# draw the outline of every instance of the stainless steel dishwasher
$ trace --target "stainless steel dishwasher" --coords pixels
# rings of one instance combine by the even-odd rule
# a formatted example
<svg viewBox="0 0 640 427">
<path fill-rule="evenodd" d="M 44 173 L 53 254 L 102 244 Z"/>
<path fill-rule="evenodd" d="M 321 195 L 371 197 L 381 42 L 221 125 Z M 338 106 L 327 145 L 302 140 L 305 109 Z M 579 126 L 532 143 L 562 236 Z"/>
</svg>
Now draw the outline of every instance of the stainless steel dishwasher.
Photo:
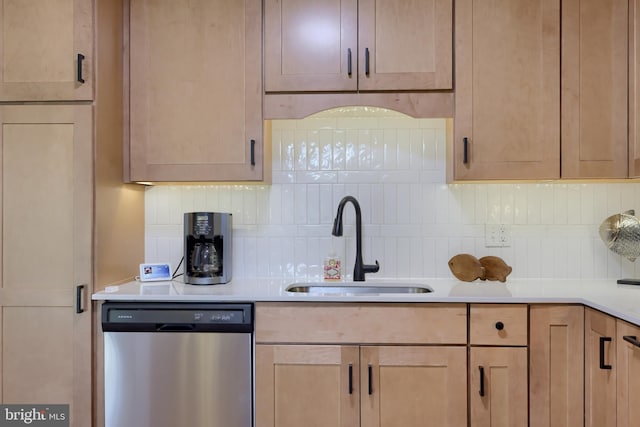
<svg viewBox="0 0 640 427">
<path fill-rule="evenodd" d="M 104 333 L 105 427 L 251 427 L 253 422 L 252 409 L 252 352 L 253 304 L 193 303 L 159 303 L 105 302 L 102 306 L 102 325 Z"/>
</svg>

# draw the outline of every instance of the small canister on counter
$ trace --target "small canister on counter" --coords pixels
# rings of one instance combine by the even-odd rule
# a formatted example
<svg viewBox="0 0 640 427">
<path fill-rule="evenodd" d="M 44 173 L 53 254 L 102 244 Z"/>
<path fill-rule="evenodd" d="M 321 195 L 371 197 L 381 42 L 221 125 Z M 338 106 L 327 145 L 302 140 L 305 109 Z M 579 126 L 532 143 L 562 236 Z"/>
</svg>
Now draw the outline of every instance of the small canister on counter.
<svg viewBox="0 0 640 427">
<path fill-rule="evenodd" d="M 341 262 L 340 258 L 332 254 L 326 258 L 324 262 L 323 269 L 324 280 L 331 281 L 337 281 L 342 279 L 341 272 Z"/>
</svg>

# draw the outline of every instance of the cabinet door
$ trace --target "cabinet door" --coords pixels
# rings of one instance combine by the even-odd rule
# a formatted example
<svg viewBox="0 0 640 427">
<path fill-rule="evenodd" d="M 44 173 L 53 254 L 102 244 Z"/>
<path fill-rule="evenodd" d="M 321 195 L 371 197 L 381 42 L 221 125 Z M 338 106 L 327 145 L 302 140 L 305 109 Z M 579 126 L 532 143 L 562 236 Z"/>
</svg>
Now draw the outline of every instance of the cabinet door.
<svg viewBox="0 0 640 427">
<path fill-rule="evenodd" d="M 529 398 L 531 427 L 584 427 L 584 377 L 583 372 L 584 356 L 580 349 L 584 348 L 584 307 L 577 306 L 532 305 L 530 309 L 530 322 L 529 373 L 530 383 Z"/>
<path fill-rule="evenodd" d="M 470 377 L 470 388 L 469 386 L 471 419 L 470 427 L 515 427 L 528 425 L 527 348 L 523 347 L 471 347 L 470 352 L 470 361 L 469 365 Z"/>
<path fill-rule="evenodd" d="M 92 100 L 93 96 L 93 2 L 89 0 L 2 0 L 0 10 L 2 29 L 0 36 L 0 101 Z"/>
<path fill-rule="evenodd" d="M 359 414 L 359 350 L 357 346 L 289 345 L 256 345 L 256 427 L 351 427 L 360 425 Z"/>
<path fill-rule="evenodd" d="M 562 178 L 627 178 L 628 159 L 627 100 L 628 93 L 627 82 L 628 0 L 564 0 L 562 4 L 562 111 L 561 116 L 562 138 Z"/>
<path fill-rule="evenodd" d="M 640 23 L 640 0 L 631 0 L 629 3 L 629 53 L 628 57 L 629 67 L 629 151 L 629 177 L 640 177 L 640 31 L 636 31 Z"/>
<path fill-rule="evenodd" d="M 467 421 L 466 406 L 466 347 L 430 347 L 378 346 L 378 347 L 361 347 L 361 425 L 370 427 L 419 426 L 448 427 L 457 426 L 466 426 Z"/>
<path fill-rule="evenodd" d="M 299 91 L 355 91 L 357 87 L 357 0 L 265 0 L 265 91 L 270 92 Z"/>
<path fill-rule="evenodd" d="M 358 20 L 358 90 L 409 90 L 452 89 L 452 16 L 453 12 L 451 0 L 360 0 Z"/>
<path fill-rule="evenodd" d="M 460 0 L 455 2 L 455 48 L 456 78 L 453 151 L 454 179 L 552 179 L 560 177 L 560 0 Z"/>
<path fill-rule="evenodd" d="M 136 0 L 130 2 L 129 43 L 130 84 L 129 89 L 129 178 L 133 181 L 200 181 L 261 180 L 263 176 L 263 145 L 261 66 L 261 0 Z"/>
<path fill-rule="evenodd" d="M 585 311 L 585 410 L 586 416 L 585 427 L 616 427 L 616 342 L 616 324 L 615 318 L 588 308 Z"/>
<path fill-rule="evenodd" d="M 8 404 L 70 404 L 70 425 L 76 427 L 91 426 L 91 317 L 87 295 L 91 287 L 92 221 L 92 127 L 90 106 L 4 106 L 0 108 L 2 173 L 1 177 L 2 199 L 2 242 L 1 249 L 2 271 L 0 295 L 1 387 L 1 402 Z M 84 312 L 76 313 L 76 290 L 78 285 L 84 285 Z"/>
<path fill-rule="evenodd" d="M 617 427 L 631 427 L 637 425 L 640 417 L 640 327 L 634 326 L 625 322 L 618 320 L 617 325 Z"/>
</svg>

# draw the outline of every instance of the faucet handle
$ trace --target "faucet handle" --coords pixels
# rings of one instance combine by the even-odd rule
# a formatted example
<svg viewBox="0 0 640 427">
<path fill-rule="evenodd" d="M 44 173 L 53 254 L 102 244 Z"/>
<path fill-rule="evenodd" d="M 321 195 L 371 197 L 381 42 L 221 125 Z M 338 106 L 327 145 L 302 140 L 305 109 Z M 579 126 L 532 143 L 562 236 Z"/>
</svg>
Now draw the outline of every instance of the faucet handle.
<svg viewBox="0 0 640 427">
<path fill-rule="evenodd" d="M 375 265 L 363 265 L 363 271 L 366 273 L 374 273 L 378 272 L 380 267 L 379 264 L 378 260 L 376 260 L 375 263 Z"/>
</svg>

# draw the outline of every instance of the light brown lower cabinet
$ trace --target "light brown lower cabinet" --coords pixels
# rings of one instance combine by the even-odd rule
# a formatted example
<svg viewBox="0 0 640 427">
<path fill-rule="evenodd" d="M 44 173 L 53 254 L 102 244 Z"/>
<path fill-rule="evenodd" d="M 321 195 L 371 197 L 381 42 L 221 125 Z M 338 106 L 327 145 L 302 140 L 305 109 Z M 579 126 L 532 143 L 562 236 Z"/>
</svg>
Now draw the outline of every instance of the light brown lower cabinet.
<svg viewBox="0 0 640 427">
<path fill-rule="evenodd" d="M 640 327 L 632 325 L 621 320 L 617 320 L 616 328 L 617 352 L 617 427 L 630 427 L 638 425 L 640 421 Z"/>
<path fill-rule="evenodd" d="M 433 347 L 401 346 L 363 346 L 360 350 L 361 392 L 361 425 L 386 427 L 399 426 L 461 426 L 466 424 L 466 410 L 461 410 L 466 404 L 467 379 L 463 369 L 466 364 L 466 347 L 437 346 Z"/>
<path fill-rule="evenodd" d="M 524 304 L 470 304 L 469 311 L 469 387 L 470 427 L 498 427 L 503 426 L 516 427 L 521 426 L 526 427 L 528 422 L 527 352 L 528 338 L 528 306 Z"/>
<path fill-rule="evenodd" d="M 585 308 L 585 369 L 584 373 L 585 383 L 585 427 L 613 427 L 617 426 L 616 417 L 616 377 L 617 373 L 616 352 L 616 318 L 592 309 Z"/>
<path fill-rule="evenodd" d="M 529 376 L 530 380 L 529 403 L 530 427 L 584 427 L 584 351 L 584 307 L 580 305 L 564 305 L 540 304 L 530 306 L 529 357 Z"/>
<path fill-rule="evenodd" d="M 289 427 L 300 426 L 356 426 L 359 419 L 359 350 L 357 346 L 322 345 L 256 345 L 256 427 L 267 426 Z"/>
<path fill-rule="evenodd" d="M 466 348 L 462 346 L 353 346 L 331 345 L 256 345 L 256 427 L 341 426 L 378 426 L 382 427 L 405 426 L 466 426 Z"/>
<path fill-rule="evenodd" d="M 640 421 L 640 328 L 583 305 L 530 304 L 469 304 L 467 313 L 465 304 L 310 304 L 258 303 L 256 309 L 256 427 L 359 427 L 431 426 L 512 427 L 633 427 Z"/>
<path fill-rule="evenodd" d="M 519 426 L 526 427 L 528 422 L 527 347 L 471 347 L 470 352 L 470 383 L 469 387 L 470 403 L 470 427 L 496 427 L 503 426 L 515 427 Z"/>
<path fill-rule="evenodd" d="M 467 304 L 315 303 L 257 303 L 255 308 L 256 330 L 256 365 L 255 370 L 256 405 L 255 427 L 413 427 L 467 427 Z"/>
<path fill-rule="evenodd" d="M 640 417 L 640 327 L 632 325 L 619 319 L 592 309 L 586 308 L 585 313 L 585 427 L 630 427 L 638 425 Z"/>
</svg>

